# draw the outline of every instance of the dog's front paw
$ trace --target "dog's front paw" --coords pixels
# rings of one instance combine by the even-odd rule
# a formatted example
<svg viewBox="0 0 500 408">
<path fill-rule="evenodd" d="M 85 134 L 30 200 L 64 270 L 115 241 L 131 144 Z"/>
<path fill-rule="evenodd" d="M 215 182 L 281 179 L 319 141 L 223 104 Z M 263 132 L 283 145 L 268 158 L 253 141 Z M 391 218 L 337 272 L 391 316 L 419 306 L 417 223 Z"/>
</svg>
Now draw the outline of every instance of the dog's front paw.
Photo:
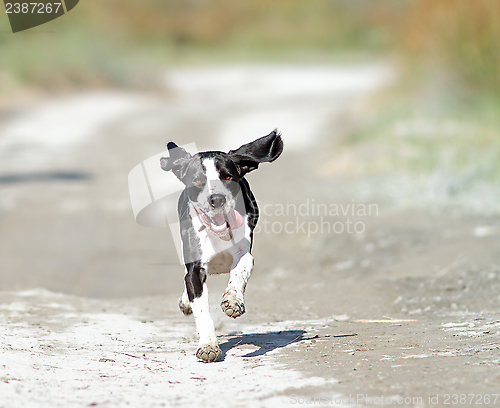
<svg viewBox="0 0 500 408">
<path fill-rule="evenodd" d="M 188 315 L 192 314 L 192 309 L 190 304 L 189 301 L 187 302 L 186 303 L 182 296 L 179 300 L 178 304 L 179 308 L 182 312 L 184 315 Z"/>
<path fill-rule="evenodd" d="M 245 306 L 243 301 L 238 300 L 236 296 L 230 292 L 229 293 L 225 293 L 223 299 L 221 303 L 221 307 L 224 313 L 228 316 L 234 318 L 241 316 L 245 313 Z"/>
<path fill-rule="evenodd" d="M 198 358 L 204 362 L 208 363 L 209 362 L 213 362 L 217 360 L 221 353 L 221 351 L 218 345 L 216 344 L 207 344 L 205 345 L 201 345 L 198 349 L 196 353 L 197 358 Z"/>
</svg>

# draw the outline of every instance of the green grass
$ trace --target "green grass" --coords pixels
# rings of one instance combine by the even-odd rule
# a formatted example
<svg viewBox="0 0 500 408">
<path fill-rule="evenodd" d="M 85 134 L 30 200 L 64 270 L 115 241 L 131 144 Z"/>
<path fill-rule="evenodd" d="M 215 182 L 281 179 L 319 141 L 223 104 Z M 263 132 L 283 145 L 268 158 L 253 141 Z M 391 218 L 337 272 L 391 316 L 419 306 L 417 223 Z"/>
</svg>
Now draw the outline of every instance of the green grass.
<svg viewBox="0 0 500 408">
<path fill-rule="evenodd" d="M 473 103 L 468 95 L 462 95 L 454 90 L 432 90 L 424 97 L 420 96 L 426 83 L 424 79 L 417 89 L 399 88 L 383 98 L 374 100 L 370 115 L 348 133 L 344 139 L 343 147 L 356 151 L 364 151 L 369 150 L 372 154 L 364 158 L 363 171 L 367 173 L 379 173 L 402 172 L 416 176 L 429 176 L 437 172 L 454 177 L 467 177 L 472 180 L 500 183 L 500 103 L 500 98 L 487 93 L 476 96 Z"/>
</svg>

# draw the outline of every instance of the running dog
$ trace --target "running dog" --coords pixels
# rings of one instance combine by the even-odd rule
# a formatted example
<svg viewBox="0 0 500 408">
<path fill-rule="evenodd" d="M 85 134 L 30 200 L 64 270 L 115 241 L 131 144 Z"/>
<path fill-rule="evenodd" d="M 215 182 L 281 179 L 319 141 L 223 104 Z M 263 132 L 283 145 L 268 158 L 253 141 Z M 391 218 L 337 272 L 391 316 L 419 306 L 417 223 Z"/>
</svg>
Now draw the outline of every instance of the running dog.
<svg viewBox="0 0 500 408">
<path fill-rule="evenodd" d="M 172 142 L 167 143 L 169 156 L 160 159 L 161 168 L 166 171 L 172 171 L 185 186 L 178 201 L 178 210 L 183 258 L 185 266 L 185 289 L 179 301 L 179 307 L 185 315 L 193 314 L 199 336 L 199 346 L 195 355 L 202 361 L 209 362 L 215 361 L 221 353 L 215 333 L 213 321 L 210 315 L 206 279 L 209 274 L 230 273 L 229 281 L 221 303 L 222 310 L 230 317 L 235 318 L 245 313 L 244 294 L 247 282 L 252 272 L 254 259 L 251 253 L 253 234 L 259 215 L 257 203 L 245 178 L 246 174 L 258 168 L 259 164 L 276 160 L 283 151 L 283 140 L 276 130 L 267 135 L 227 153 L 219 151 L 205 151 L 192 155 Z"/>
</svg>

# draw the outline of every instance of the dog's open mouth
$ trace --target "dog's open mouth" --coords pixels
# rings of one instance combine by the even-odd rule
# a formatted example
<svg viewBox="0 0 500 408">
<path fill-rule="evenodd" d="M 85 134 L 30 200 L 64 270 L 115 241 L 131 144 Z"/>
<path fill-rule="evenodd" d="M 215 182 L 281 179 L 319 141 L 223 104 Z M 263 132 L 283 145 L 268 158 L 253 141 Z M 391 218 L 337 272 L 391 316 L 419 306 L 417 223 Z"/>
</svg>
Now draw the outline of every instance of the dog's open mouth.
<svg viewBox="0 0 500 408">
<path fill-rule="evenodd" d="M 214 235 L 219 236 L 225 236 L 231 230 L 237 229 L 243 225 L 243 219 L 241 215 L 237 210 L 231 209 L 228 214 L 218 213 L 212 216 L 209 216 L 204 212 L 200 210 L 200 217 L 203 223 Z"/>
</svg>

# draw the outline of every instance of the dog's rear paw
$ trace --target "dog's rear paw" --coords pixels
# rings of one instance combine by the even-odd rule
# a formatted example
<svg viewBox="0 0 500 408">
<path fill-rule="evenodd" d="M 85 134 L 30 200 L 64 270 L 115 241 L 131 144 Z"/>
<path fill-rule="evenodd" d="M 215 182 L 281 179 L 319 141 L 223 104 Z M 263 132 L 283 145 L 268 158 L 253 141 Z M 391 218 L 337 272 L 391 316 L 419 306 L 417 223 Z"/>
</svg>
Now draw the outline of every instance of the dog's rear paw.
<svg viewBox="0 0 500 408">
<path fill-rule="evenodd" d="M 189 302 L 186 303 L 183 299 L 182 296 L 179 300 L 178 304 L 179 308 L 182 312 L 184 315 L 188 315 L 192 314 L 192 310 L 191 306 Z"/>
<path fill-rule="evenodd" d="M 221 353 L 221 351 L 218 345 L 216 343 L 215 345 L 211 344 L 206 344 L 208 345 L 203 345 L 199 347 L 196 353 L 197 358 L 198 358 L 204 362 L 208 363 L 209 362 L 213 362 L 217 360 Z"/>
<path fill-rule="evenodd" d="M 239 301 L 234 294 L 230 293 L 225 294 L 221 303 L 221 307 L 224 313 L 228 316 L 234 318 L 241 316 L 245 313 L 245 306 L 243 301 Z"/>
</svg>

